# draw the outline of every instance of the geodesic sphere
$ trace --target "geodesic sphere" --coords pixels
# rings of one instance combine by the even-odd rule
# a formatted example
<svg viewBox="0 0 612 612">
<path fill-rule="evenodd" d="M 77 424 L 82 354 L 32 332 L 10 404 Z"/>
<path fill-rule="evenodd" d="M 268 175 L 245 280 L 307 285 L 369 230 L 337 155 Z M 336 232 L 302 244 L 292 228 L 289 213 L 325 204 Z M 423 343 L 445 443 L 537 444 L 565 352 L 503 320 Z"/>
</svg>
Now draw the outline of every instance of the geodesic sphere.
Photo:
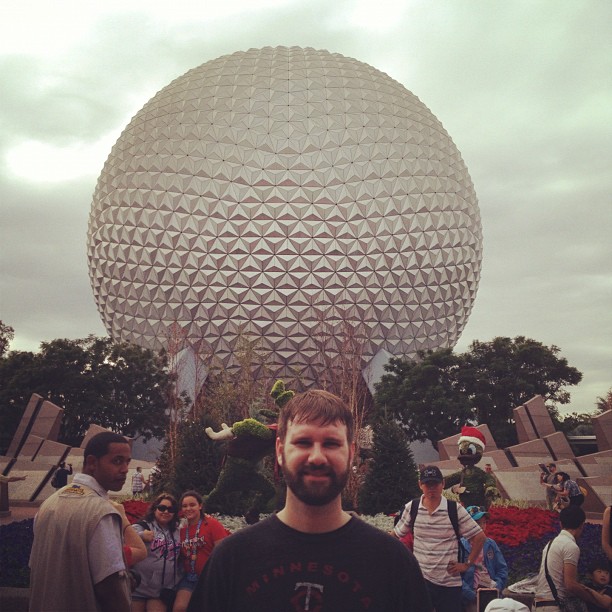
<svg viewBox="0 0 612 612">
<path fill-rule="evenodd" d="M 363 367 L 381 355 L 414 356 L 417 350 L 455 346 L 472 307 L 480 276 L 482 237 L 477 200 L 469 174 L 457 148 L 438 120 L 418 98 L 384 73 L 356 60 L 325 51 L 294 47 L 254 49 L 217 58 L 187 72 L 156 94 L 130 122 L 111 151 L 95 189 L 88 230 L 88 255 L 91 284 L 101 317 L 112 338 L 158 349 L 166 344 L 172 327 L 178 325 L 190 341 L 225 367 L 236 367 L 236 346 L 242 333 L 258 339 L 273 376 L 297 376 L 312 382 L 330 358 L 356 350 Z"/>
</svg>

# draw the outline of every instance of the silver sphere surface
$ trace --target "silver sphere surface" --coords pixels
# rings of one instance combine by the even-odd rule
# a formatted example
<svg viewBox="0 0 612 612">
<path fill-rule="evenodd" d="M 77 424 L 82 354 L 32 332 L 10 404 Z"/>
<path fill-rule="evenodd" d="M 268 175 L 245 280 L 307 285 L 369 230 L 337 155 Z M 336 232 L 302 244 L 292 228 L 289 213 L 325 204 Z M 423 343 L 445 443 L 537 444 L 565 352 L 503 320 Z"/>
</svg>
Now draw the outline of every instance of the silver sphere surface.
<svg viewBox="0 0 612 612">
<path fill-rule="evenodd" d="M 166 347 L 174 330 L 223 368 L 237 368 L 237 347 L 242 336 L 257 338 L 271 376 L 298 377 L 306 383 L 315 383 L 331 360 L 349 353 L 365 368 L 392 355 L 414 357 L 419 350 L 454 346 L 466 324 L 478 289 L 482 256 L 482 232 L 477 198 L 468 171 L 455 144 L 430 110 L 405 87 L 369 65 L 344 56 L 310 48 L 280 47 L 248 50 L 217 58 L 185 73 L 156 94 L 132 119 L 113 147 L 96 185 L 88 227 L 88 257 L 91 285 L 102 320 L 112 338 L 155 349 Z"/>
</svg>

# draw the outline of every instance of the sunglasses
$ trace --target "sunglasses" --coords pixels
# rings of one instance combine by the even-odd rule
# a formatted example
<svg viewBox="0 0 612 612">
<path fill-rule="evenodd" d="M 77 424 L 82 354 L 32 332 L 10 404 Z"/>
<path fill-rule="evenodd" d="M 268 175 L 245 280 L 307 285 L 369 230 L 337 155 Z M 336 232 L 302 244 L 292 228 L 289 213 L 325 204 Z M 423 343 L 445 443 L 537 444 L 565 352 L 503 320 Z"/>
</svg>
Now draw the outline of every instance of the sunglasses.
<svg viewBox="0 0 612 612">
<path fill-rule="evenodd" d="M 171 506 L 163 505 L 157 505 L 156 508 L 159 512 L 164 513 L 168 512 L 169 513 L 175 513 L 175 509 Z"/>
</svg>

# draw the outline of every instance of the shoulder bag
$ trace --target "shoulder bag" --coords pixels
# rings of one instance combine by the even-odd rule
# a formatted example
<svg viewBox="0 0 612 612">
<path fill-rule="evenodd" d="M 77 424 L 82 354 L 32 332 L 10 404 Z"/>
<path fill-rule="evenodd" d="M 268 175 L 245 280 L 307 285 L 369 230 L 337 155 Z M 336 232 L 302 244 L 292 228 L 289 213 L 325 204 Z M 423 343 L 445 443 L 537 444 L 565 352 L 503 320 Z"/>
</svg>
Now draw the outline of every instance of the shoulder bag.
<svg viewBox="0 0 612 612">
<path fill-rule="evenodd" d="M 558 596 L 558 592 L 554 583 L 548 571 L 547 562 L 548 554 L 553 541 L 550 541 L 548 545 L 546 552 L 544 566 L 546 579 L 552 594 L 553 598 L 562 612 L 589 612 L 585 601 L 577 597 L 571 597 L 560 599 Z"/>
</svg>

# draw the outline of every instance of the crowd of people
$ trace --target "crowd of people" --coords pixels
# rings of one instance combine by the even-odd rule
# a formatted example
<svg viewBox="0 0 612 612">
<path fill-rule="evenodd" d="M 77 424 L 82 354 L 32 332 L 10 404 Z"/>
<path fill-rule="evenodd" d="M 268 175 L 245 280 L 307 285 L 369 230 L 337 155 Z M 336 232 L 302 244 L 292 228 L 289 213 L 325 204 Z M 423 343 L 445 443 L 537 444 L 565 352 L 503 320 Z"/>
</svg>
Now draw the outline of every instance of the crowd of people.
<svg viewBox="0 0 612 612">
<path fill-rule="evenodd" d="M 132 455 L 126 438 L 108 431 L 92 437 L 84 451 L 83 470 L 42 504 L 36 517 L 31 558 L 30 612 L 185 612 L 259 612 L 282 611 L 359 612 L 473 612 L 528 609 L 503 595 L 509 570 L 497 544 L 486 535 L 488 513 L 484 507 L 459 505 L 443 496 L 444 478 L 437 466 L 423 466 L 418 475 L 422 496 L 406 503 L 390 535 L 342 509 L 341 493 L 346 485 L 355 450 L 355 431 L 352 413 L 341 399 L 325 391 L 313 390 L 294 396 L 280 414 L 276 442 L 276 457 L 287 486 L 285 506 L 278 512 L 231 535 L 219 521 L 205 513 L 204 500 L 197 491 L 185 491 L 178 500 L 167 492 L 156 495 L 142 521 L 131 526 L 122 505 L 110 502 L 108 492 L 123 489 Z M 579 504 L 570 504 L 560 512 L 562 532 L 544 549 L 533 608 L 548 612 L 560 610 L 610 610 L 611 603 L 608 566 L 601 563 L 590 568 L 588 585 L 577 581 L 578 541 L 586 518 Z M 611 559 L 610 508 L 604 516 L 603 549 Z M 573 599 L 586 607 L 567 608 Z"/>
</svg>

